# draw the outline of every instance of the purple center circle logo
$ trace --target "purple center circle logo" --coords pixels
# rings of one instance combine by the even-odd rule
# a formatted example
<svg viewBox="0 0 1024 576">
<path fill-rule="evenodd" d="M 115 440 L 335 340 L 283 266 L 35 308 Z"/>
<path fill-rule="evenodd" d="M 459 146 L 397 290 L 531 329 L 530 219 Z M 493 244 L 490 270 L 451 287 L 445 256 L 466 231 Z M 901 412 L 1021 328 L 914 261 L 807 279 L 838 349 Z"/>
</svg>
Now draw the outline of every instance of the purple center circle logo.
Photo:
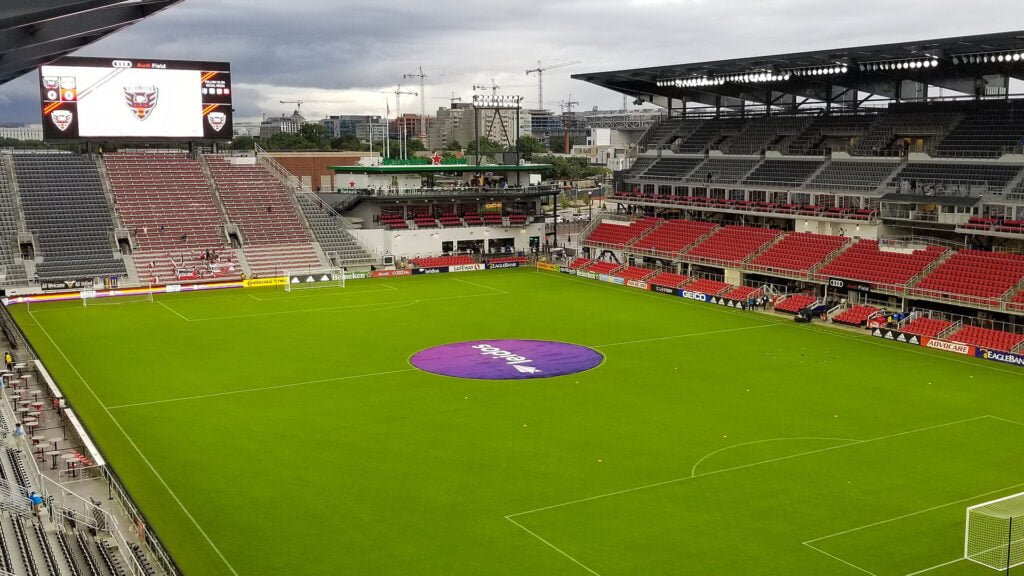
<svg viewBox="0 0 1024 576">
<path fill-rule="evenodd" d="M 463 378 L 492 380 L 542 378 L 566 375 L 591 369 L 601 364 L 604 358 L 602 354 L 584 346 L 552 341 L 512 339 L 480 340 L 447 344 L 423 350 L 410 357 L 410 363 L 421 370 L 442 375 Z"/>
</svg>

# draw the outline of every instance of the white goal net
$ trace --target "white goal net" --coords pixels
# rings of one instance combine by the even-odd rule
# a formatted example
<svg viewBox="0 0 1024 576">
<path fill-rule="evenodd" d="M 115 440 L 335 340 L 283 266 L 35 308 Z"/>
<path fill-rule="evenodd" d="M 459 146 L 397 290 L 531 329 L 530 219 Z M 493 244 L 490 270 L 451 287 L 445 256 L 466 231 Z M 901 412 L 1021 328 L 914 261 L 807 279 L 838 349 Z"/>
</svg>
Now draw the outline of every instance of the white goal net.
<svg viewBox="0 0 1024 576">
<path fill-rule="evenodd" d="M 339 287 L 344 288 L 345 284 L 345 274 L 342 268 L 313 271 L 295 271 L 286 273 L 287 281 L 285 288 L 286 291 L 314 288 L 333 287 Z"/>
<path fill-rule="evenodd" d="M 964 558 L 996 570 L 1005 571 L 1024 563 L 1024 492 L 967 508 Z"/>
</svg>

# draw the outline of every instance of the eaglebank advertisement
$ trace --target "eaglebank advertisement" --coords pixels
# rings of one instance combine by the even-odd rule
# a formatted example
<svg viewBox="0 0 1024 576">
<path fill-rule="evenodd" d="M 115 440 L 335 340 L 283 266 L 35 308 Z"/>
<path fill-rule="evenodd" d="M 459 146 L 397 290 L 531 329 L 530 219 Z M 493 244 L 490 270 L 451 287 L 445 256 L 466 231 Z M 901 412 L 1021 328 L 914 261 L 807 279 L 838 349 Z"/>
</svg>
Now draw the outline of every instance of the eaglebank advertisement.
<svg viewBox="0 0 1024 576">
<path fill-rule="evenodd" d="M 1024 366 L 1024 356 L 1017 354 L 986 349 L 978 348 L 975 353 L 977 357 L 1002 363 L 1020 366 Z"/>
<path fill-rule="evenodd" d="M 487 269 L 498 269 L 517 268 L 521 266 L 522 264 L 516 261 L 511 261 L 507 262 L 501 262 L 489 264 L 487 265 Z M 481 264 L 479 269 L 483 269 Z M 457 271 L 453 269 L 452 271 Z"/>
</svg>

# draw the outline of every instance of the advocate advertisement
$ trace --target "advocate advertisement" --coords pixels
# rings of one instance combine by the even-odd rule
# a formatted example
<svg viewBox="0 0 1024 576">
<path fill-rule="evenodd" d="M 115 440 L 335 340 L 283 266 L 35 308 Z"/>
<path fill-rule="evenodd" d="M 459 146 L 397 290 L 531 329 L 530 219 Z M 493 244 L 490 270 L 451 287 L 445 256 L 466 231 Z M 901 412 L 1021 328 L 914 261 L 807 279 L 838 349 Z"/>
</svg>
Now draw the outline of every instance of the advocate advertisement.
<svg viewBox="0 0 1024 576">
<path fill-rule="evenodd" d="M 921 337 L 921 346 L 929 348 L 971 356 L 975 355 L 975 347 L 967 344 L 952 342 L 926 337 Z"/>
<path fill-rule="evenodd" d="M 129 139 L 231 140 L 233 134 L 230 65 L 224 62 L 204 62 L 66 57 L 40 68 L 39 82 L 44 140 L 64 140 L 105 138 Z"/>
</svg>

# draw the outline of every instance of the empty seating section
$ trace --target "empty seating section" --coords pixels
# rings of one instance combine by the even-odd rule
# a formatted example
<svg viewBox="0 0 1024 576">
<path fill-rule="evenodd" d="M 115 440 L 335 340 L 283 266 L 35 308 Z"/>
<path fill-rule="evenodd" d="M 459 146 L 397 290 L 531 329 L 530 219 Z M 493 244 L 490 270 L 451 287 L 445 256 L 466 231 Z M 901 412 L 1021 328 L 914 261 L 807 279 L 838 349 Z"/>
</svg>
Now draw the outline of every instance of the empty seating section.
<svg viewBox="0 0 1024 576">
<path fill-rule="evenodd" d="M 935 149 L 933 155 L 939 157 L 980 157 L 997 158 L 1003 154 L 1012 152 L 1018 148 L 1024 135 L 1024 108 L 1012 102 L 987 103 L 979 109 L 968 111 L 963 119 L 942 141 Z"/>
<path fill-rule="evenodd" d="M 1015 254 L 986 252 L 974 250 L 963 250 L 958 252 L 929 273 L 912 289 L 912 294 L 936 297 L 945 296 L 977 304 L 987 304 L 992 305 L 1024 279 L 1024 256 Z"/>
<path fill-rule="evenodd" d="M 439 257 L 418 258 L 410 261 L 414 266 L 423 268 L 455 266 L 460 265 L 471 265 L 476 263 L 471 256 L 445 256 Z"/>
<path fill-rule="evenodd" d="M 655 156 L 638 156 L 635 160 L 630 168 L 623 175 L 624 179 L 629 179 L 641 176 L 648 168 L 652 166 L 657 159 Z"/>
<path fill-rule="evenodd" d="M 687 177 L 688 181 L 696 183 L 736 183 L 752 169 L 760 160 L 756 158 L 710 158 L 699 166 Z"/>
<path fill-rule="evenodd" d="M 903 111 L 890 108 L 886 113 L 879 116 L 878 120 L 851 151 L 853 154 L 869 156 L 882 154 L 893 151 L 891 147 L 897 137 L 910 137 L 935 136 L 949 131 L 961 118 L 960 114 L 947 112 L 933 111 Z"/>
<path fill-rule="evenodd" d="M 320 269 L 324 267 L 316 253 L 301 219 L 292 202 L 288 191 L 274 175 L 261 165 L 246 157 L 241 164 L 223 156 L 207 155 L 206 159 L 224 207 L 231 222 L 238 225 L 242 233 L 244 250 L 254 275 L 268 275 L 280 272 Z"/>
<path fill-rule="evenodd" d="M 874 113 L 868 114 L 835 114 L 818 116 L 798 135 L 790 140 L 783 148 L 784 154 L 795 155 L 820 154 L 824 152 L 821 148 L 824 141 L 830 138 L 835 139 L 848 138 L 846 139 L 858 138 L 864 134 L 877 119 L 878 115 Z M 847 147 L 841 147 L 844 151 Z"/>
<path fill-rule="evenodd" d="M 635 280 L 642 281 L 655 274 L 655 271 L 650 269 L 632 266 L 627 266 L 617 271 L 616 270 L 615 275 L 626 280 Z"/>
<path fill-rule="evenodd" d="M 582 268 L 591 262 L 588 258 L 577 257 L 572 261 L 570 263 L 569 268 L 577 270 Z"/>
<path fill-rule="evenodd" d="M 408 225 L 405 219 L 401 215 L 382 213 L 379 217 L 379 222 L 383 228 L 390 229 L 407 229 Z"/>
<path fill-rule="evenodd" d="M 945 338 L 951 341 L 1008 352 L 1012 351 L 1024 341 L 1024 335 L 994 329 L 975 326 L 965 326 Z"/>
<path fill-rule="evenodd" d="M 774 308 L 776 311 L 795 314 L 808 307 L 814 305 L 818 299 L 814 296 L 799 294 L 785 297 L 775 303 Z"/>
<path fill-rule="evenodd" d="M 868 282 L 875 286 L 890 289 L 896 286 L 904 286 L 939 258 L 947 251 L 943 248 L 934 246 L 908 254 L 880 250 L 876 240 L 860 240 L 816 272 L 815 277 L 822 280 L 832 277 L 837 277 Z"/>
<path fill-rule="evenodd" d="M 756 298 L 762 296 L 762 289 L 749 286 L 737 286 L 721 295 L 724 297 L 734 300 L 744 301 L 752 298 Z"/>
<path fill-rule="evenodd" d="M 117 210 L 124 224 L 131 232 L 136 245 L 134 256 L 141 278 L 148 267 L 153 276 L 163 279 L 174 277 L 175 266 L 170 257 L 189 252 L 211 249 L 223 250 L 227 247 L 222 220 L 211 191 L 198 162 L 183 153 L 117 153 L 104 155 L 104 159 L 111 182 Z"/>
<path fill-rule="evenodd" d="M 334 265 L 339 266 L 352 266 L 373 263 L 373 259 L 347 231 L 343 229 L 337 220 L 338 217 L 334 211 L 329 209 L 310 194 L 301 193 L 296 195 L 297 201 L 321 246 L 329 258 L 335 258 Z"/>
<path fill-rule="evenodd" d="M 624 247 L 648 230 L 662 221 L 657 218 L 643 218 L 632 222 L 604 221 L 599 223 L 583 241 L 584 244 L 593 244 L 617 247 Z"/>
<path fill-rule="evenodd" d="M 903 180 L 903 186 L 916 185 L 916 193 L 922 194 L 928 193 L 942 195 L 967 194 L 980 194 L 1001 191 L 1021 170 L 1020 165 L 1013 165 L 975 162 L 969 163 L 909 163 L 888 184 L 888 188 L 899 188 Z"/>
<path fill-rule="evenodd" d="M 857 305 L 843 311 L 832 318 L 833 323 L 845 324 L 853 326 L 863 326 L 871 316 L 879 312 L 879 308 L 873 306 L 861 305 Z"/>
<path fill-rule="evenodd" d="M 683 118 L 675 118 L 671 119 L 666 119 L 656 124 L 650 128 L 650 132 L 646 136 L 646 145 L 648 149 L 654 149 L 663 148 L 675 138 L 678 134 L 685 121 Z"/>
<path fill-rule="evenodd" d="M 0 276 L 0 286 L 24 285 L 26 281 L 26 274 L 24 265 L 15 261 L 15 257 L 20 254 L 17 238 L 18 233 L 12 192 L 8 182 L 9 177 L 3 162 L 0 162 L 0 264 L 2 268 Z"/>
<path fill-rule="evenodd" d="M 647 283 L 673 288 L 678 287 L 690 281 L 689 276 L 666 272 L 661 272 L 647 279 Z"/>
<path fill-rule="evenodd" d="M 711 295 L 717 295 L 735 287 L 725 282 L 704 278 L 693 281 L 685 286 L 685 290 Z"/>
<path fill-rule="evenodd" d="M 801 185 L 807 178 L 822 166 L 823 160 L 784 160 L 768 159 L 763 162 L 744 179 L 744 183 L 752 185 L 759 185 L 793 187 Z"/>
<path fill-rule="evenodd" d="M 657 160 L 653 165 L 648 168 L 644 174 L 644 178 L 673 179 L 682 179 L 703 161 L 703 157 L 683 157 L 665 156 Z"/>
<path fill-rule="evenodd" d="M 847 244 L 848 240 L 842 237 L 805 233 L 789 233 L 778 242 L 760 254 L 749 263 L 753 269 L 769 268 L 801 273 L 809 272 L 813 267 L 821 263 L 826 258 Z"/>
<path fill-rule="evenodd" d="M 743 131 L 723 144 L 722 149 L 725 153 L 738 155 L 751 154 L 757 154 L 786 136 L 795 136 L 801 133 L 803 129 L 812 119 L 808 116 L 772 116 L 756 118 L 749 121 Z"/>
<path fill-rule="evenodd" d="M 706 239 L 687 251 L 684 255 L 685 259 L 735 266 L 746 260 L 758 252 L 780 235 L 781 231 L 764 228 L 755 228 L 744 226 L 726 226 L 719 229 Z"/>
<path fill-rule="evenodd" d="M 598 274 L 610 274 L 623 265 L 614 262 L 602 261 L 596 261 L 583 268 L 584 270 Z"/>
<path fill-rule="evenodd" d="M 953 322 L 945 320 L 929 318 L 923 316 L 914 319 L 900 327 L 901 332 L 922 336 L 933 337 L 937 337 L 944 331 L 953 326 Z"/>
<path fill-rule="evenodd" d="M 734 136 L 742 130 L 747 120 L 742 118 L 720 118 L 718 119 L 709 119 L 704 122 L 692 132 L 679 140 L 674 149 L 679 152 L 689 154 L 699 154 L 710 148 L 714 149 L 718 143 L 730 136 Z"/>
<path fill-rule="evenodd" d="M 848 161 L 833 160 L 807 184 L 808 188 L 829 190 L 836 189 L 855 191 L 871 191 L 879 187 L 900 165 L 896 162 Z"/>
<path fill-rule="evenodd" d="M 124 262 L 119 258 L 115 258 L 114 225 L 96 164 L 88 157 L 76 155 L 36 154 L 17 154 L 12 157 L 26 226 L 36 239 L 37 258 L 42 255 L 42 261 L 37 264 L 36 272 L 41 280 L 55 280 L 109 276 L 124 276 L 126 272 Z"/>
<path fill-rule="evenodd" d="M 695 242 L 715 229 L 716 225 L 711 223 L 685 220 L 668 220 L 632 245 L 633 251 L 649 251 L 662 254 L 675 256 L 681 251 L 689 247 Z"/>
</svg>

